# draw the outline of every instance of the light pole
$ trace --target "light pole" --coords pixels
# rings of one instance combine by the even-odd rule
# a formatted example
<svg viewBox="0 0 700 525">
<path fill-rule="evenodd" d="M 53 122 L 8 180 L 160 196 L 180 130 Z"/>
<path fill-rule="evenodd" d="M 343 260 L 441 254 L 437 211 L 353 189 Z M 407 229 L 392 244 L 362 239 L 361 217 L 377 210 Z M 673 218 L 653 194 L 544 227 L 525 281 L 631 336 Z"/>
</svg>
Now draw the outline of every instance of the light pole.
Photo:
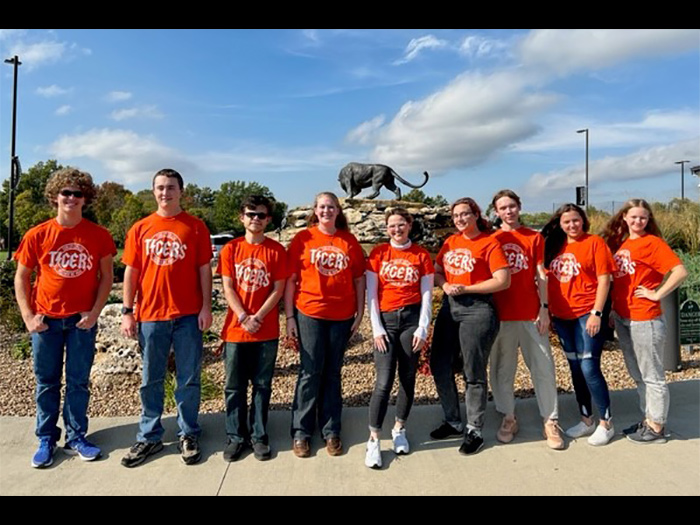
<svg viewBox="0 0 700 525">
<path fill-rule="evenodd" d="M 683 160 L 681 161 L 676 161 L 675 164 L 680 164 L 681 166 L 681 201 L 684 201 L 684 166 L 685 164 L 691 162 L 688 160 Z"/>
<path fill-rule="evenodd" d="M 16 154 L 16 125 L 17 103 L 17 90 L 18 68 L 21 63 L 18 56 L 16 54 L 13 58 L 4 60 L 5 63 L 12 64 L 14 68 L 13 101 L 11 151 L 10 181 L 9 188 L 9 209 L 8 246 L 8 253 L 7 260 L 12 260 L 12 245 L 14 225 L 14 195 L 16 187 L 19 181 L 19 173 L 16 173 L 19 163 Z"/>
<path fill-rule="evenodd" d="M 586 140 L 585 147 L 585 210 L 588 215 L 589 207 L 589 128 L 584 129 L 577 130 L 577 133 L 585 133 Z"/>
</svg>

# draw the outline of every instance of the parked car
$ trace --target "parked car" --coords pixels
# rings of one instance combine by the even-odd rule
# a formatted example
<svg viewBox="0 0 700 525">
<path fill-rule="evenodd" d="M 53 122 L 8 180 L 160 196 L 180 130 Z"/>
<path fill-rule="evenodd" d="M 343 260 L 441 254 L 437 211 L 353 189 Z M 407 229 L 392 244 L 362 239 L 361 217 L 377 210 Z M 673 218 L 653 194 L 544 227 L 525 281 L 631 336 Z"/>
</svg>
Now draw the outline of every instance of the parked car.
<svg viewBox="0 0 700 525">
<path fill-rule="evenodd" d="M 224 246 L 236 237 L 233 234 L 227 233 L 220 234 L 212 235 L 210 237 L 212 245 L 212 250 L 214 259 L 218 259 L 220 253 Z"/>
</svg>

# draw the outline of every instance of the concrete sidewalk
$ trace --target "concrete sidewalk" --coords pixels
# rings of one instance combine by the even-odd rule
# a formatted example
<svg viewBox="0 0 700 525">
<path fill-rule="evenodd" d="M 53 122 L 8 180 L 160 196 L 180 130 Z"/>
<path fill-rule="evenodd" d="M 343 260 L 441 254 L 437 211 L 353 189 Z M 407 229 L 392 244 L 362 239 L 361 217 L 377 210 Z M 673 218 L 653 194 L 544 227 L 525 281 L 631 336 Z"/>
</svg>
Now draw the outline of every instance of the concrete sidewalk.
<svg viewBox="0 0 700 525">
<path fill-rule="evenodd" d="M 570 443 L 567 451 L 549 451 L 541 437 L 541 424 L 534 398 L 517 402 L 521 432 L 511 445 L 499 445 L 494 438 L 500 420 L 490 402 L 485 431 L 486 448 L 474 458 L 458 455 L 459 440 L 431 442 L 428 433 L 441 422 L 441 409 L 437 406 L 415 407 L 409 423 L 409 438 L 413 447 L 412 455 L 399 458 L 389 451 L 390 439 L 383 441 L 384 470 L 374 472 L 364 466 L 367 418 L 367 408 L 345 409 L 343 419 L 346 454 L 338 459 L 328 457 L 320 439 L 314 441 L 313 457 L 304 461 L 293 457 L 289 436 L 290 412 L 272 412 L 269 427 L 274 453 L 272 461 L 260 464 L 250 454 L 230 465 L 221 459 L 225 439 L 223 414 L 202 415 L 204 458 L 199 465 L 188 467 L 181 462 L 176 443 L 176 420 L 171 417 L 165 420 L 167 444 L 165 450 L 142 466 L 131 470 L 122 467 L 119 460 L 135 440 L 137 418 L 92 419 L 90 438 L 104 450 L 106 456 L 96 463 L 82 463 L 79 459 L 67 456 L 59 449 L 53 468 L 41 471 L 30 468 L 30 460 L 36 446 L 33 418 L 0 417 L 0 495 L 488 495 L 700 495 L 700 380 L 671 384 L 672 405 L 669 426 L 674 438 L 666 445 L 640 446 L 618 437 L 607 447 L 593 448 L 583 440 Z M 636 420 L 639 413 L 636 391 L 612 392 L 615 425 L 618 432 Z M 577 408 L 573 395 L 560 396 L 561 425 L 566 427 L 577 422 Z M 386 421 L 394 416 L 391 409 Z"/>
</svg>

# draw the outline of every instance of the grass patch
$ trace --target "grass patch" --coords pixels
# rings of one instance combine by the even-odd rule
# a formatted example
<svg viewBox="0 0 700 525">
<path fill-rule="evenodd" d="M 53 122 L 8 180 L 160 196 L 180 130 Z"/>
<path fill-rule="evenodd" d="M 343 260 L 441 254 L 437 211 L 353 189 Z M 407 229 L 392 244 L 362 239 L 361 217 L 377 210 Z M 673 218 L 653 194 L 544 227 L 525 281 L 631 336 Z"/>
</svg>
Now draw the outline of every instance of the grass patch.
<svg viewBox="0 0 700 525">
<path fill-rule="evenodd" d="M 204 402 L 216 399 L 223 395 L 223 389 L 217 384 L 207 372 L 203 370 L 201 376 L 201 402 Z M 165 408 L 170 410 L 176 407 L 175 391 L 177 386 L 175 375 L 172 371 L 169 370 L 166 375 L 165 382 Z"/>
</svg>

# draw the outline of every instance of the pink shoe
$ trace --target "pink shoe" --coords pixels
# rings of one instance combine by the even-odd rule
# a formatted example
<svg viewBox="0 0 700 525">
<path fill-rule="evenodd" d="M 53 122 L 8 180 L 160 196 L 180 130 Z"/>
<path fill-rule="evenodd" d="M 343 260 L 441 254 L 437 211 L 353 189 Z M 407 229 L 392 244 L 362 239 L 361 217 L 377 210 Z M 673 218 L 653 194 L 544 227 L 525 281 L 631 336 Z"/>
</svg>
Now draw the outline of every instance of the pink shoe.
<svg viewBox="0 0 700 525">
<path fill-rule="evenodd" d="M 498 441 L 505 444 L 512 442 L 519 429 L 518 423 L 516 418 L 510 419 L 504 416 L 501 426 L 498 431 L 496 436 Z"/>
</svg>

